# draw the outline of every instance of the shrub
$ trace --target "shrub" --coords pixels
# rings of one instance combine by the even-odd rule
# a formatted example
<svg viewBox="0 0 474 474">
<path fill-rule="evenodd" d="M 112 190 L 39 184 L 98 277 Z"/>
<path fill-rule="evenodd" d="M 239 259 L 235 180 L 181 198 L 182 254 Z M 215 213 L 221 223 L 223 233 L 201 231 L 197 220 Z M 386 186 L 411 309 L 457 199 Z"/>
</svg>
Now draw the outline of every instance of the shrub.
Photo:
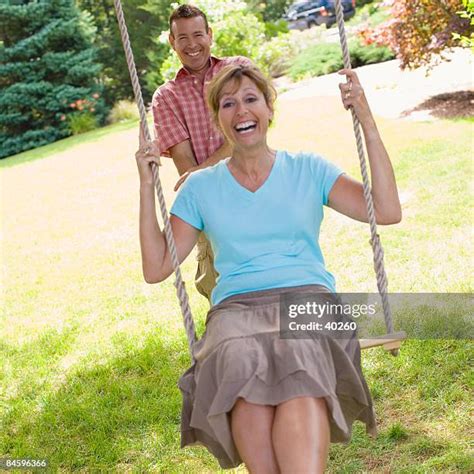
<svg viewBox="0 0 474 474">
<path fill-rule="evenodd" d="M 68 127 L 72 134 L 72 135 L 76 135 L 90 131 L 97 128 L 97 120 L 95 116 L 90 112 L 86 111 L 84 112 L 78 112 L 68 115 L 67 119 Z"/>
<path fill-rule="evenodd" d="M 278 21 L 283 15 L 289 6 L 294 1 L 290 0 L 267 0 L 264 2 L 252 2 L 255 6 L 254 8 L 260 9 L 263 19 L 267 23 L 273 21 Z"/>
<path fill-rule="evenodd" d="M 357 67 L 368 64 L 371 64 L 388 61 L 389 60 L 394 59 L 394 55 L 388 47 L 374 45 L 370 45 L 366 46 L 358 41 L 354 41 L 350 46 L 351 62 L 353 67 Z"/>
<path fill-rule="evenodd" d="M 336 44 L 317 44 L 306 49 L 296 57 L 289 71 L 289 74 L 292 80 L 298 80 L 310 77 L 319 76 L 338 70 L 342 68 L 342 57 L 339 46 Z"/>
<path fill-rule="evenodd" d="M 262 44 L 258 54 L 257 62 L 266 74 L 272 77 L 278 77 L 285 74 L 289 66 L 289 63 L 294 56 L 300 52 L 297 44 L 294 40 L 293 35 L 289 34 L 282 34 Z"/>
<path fill-rule="evenodd" d="M 308 44 L 321 41 L 323 29 L 319 28 L 313 28 L 303 31 L 293 30 L 287 33 L 281 33 L 277 36 L 261 44 L 255 61 L 262 69 L 265 73 L 272 77 L 278 77 L 286 73 L 290 67 L 293 59 L 306 48 Z"/>
<path fill-rule="evenodd" d="M 390 17 L 390 7 L 384 3 L 376 3 L 374 4 L 370 4 L 359 10 L 356 16 L 360 20 L 355 22 L 356 26 L 354 32 L 364 45 L 376 44 L 378 46 L 389 46 L 390 42 L 387 34 L 385 34 L 380 30 L 379 26 L 387 21 Z"/>
<path fill-rule="evenodd" d="M 314 77 L 335 72 L 343 68 L 343 63 L 340 45 L 336 43 L 328 43 L 324 44 L 317 44 L 305 49 L 295 59 L 288 73 L 293 80 L 299 80 L 310 77 Z M 349 46 L 352 67 L 358 67 L 367 64 L 371 64 L 386 61 L 394 58 L 394 56 L 388 48 L 374 45 L 364 46 L 358 41 L 350 41 Z"/>
<path fill-rule="evenodd" d="M 391 14 L 389 20 L 375 28 L 370 35 L 371 41 L 380 42 L 379 37 L 383 37 L 383 41 L 396 53 L 402 68 L 415 68 L 426 65 L 432 66 L 443 59 L 442 53 L 447 49 L 458 45 L 458 38 L 469 34 L 471 25 L 469 15 L 459 14 L 463 7 L 461 0 L 428 1 L 424 0 L 390 0 L 391 8 Z M 464 7 L 469 4 L 465 0 Z"/>
<path fill-rule="evenodd" d="M 240 55 L 246 56 L 250 58 L 256 57 L 259 47 L 265 40 L 265 27 L 264 23 L 251 13 L 244 11 L 235 11 L 226 15 L 222 20 L 215 23 L 214 34 L 214 40 L 215 44 L 214 53 L 221 57 Z"/>
<path fill-rule="evenodd" d="M 162 63 L 160 69 L 160 74 L 163 79 L 167 81 L 174 79 L 175 75 L 182 65 L 181 64 L 176 54 L 172 50 Z"/>
<path fill-rule="evenodd" d="M 121 122 L 134 119 L 139 120 L 139 113 L 137 107 L 135 103 L 127 100 L 119 100 L 113 107 L 109 114 L 107 119 L 108 123 L 114 123 Z"/>
<path fill-rule="evenodd" d="M 280 34 L 287 33 L 289 32 L 288 25 L 286 21 L 282 19 L 279 20 L 265 23 L 265 34 L 266 38 L 270 39 L 279 36 Z"/>
<path fill-rule="evenodd" d="M 385 2 L 372 2 L 362 5 L 357 1 L 357 8 L 355 16 L 346 22 L 356 27 L 356 28 L 365 27 L 373 27 L 385 21 L 390 15 L 390 10 L 389 6 L 385 4 Z"/>
<path fill-rule="evenodd" d="M 470 31 L 466 31 L 463 35 L 456 32 L 452 33 L 454 41 L 459 41 L 461 46 L 470 47 L 474 52 L 474 0 L 462 0 L 464 9 L 457 12 L 460 17 L 464 19 L 469 20 L 470 26 Z"/>
</svg>

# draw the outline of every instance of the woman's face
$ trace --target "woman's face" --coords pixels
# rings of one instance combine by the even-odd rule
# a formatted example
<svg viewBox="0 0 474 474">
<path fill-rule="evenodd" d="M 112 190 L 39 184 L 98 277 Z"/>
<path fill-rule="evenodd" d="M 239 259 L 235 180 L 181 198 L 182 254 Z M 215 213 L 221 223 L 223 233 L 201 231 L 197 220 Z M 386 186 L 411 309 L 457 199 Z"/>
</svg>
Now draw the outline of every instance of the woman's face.
<svg viewBox="0 0 474 474">
<path fill-rule="evenodd" d="M 236 80 L 231 81 L 223 88 L 219 103 L 218 117 L 220 126 L 224 134 L 230 142 L 237 146 L 246 147 L 254 147 L 262 144 L 266 144 L 266 135 L 269 123 L 273 115 L 273 111 L 267 104 L 264 95 L 252 80 L 244 75 L 239 86 Z"/>
</svg>

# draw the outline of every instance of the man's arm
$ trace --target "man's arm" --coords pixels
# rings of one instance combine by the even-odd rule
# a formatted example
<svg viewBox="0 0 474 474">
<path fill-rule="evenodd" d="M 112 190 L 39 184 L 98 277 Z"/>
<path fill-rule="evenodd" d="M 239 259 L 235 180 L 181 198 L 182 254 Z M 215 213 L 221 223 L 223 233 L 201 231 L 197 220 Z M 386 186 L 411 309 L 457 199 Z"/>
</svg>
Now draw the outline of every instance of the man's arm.
<svg viewBox="0 0 474 474">
<path fill-rule="evenodd" d="M 199 165 L 198 166 L 191 148 L 190 141 L 188 140 L 176 145 L 169 150 L 180 175 L 180 177 L 173 190 L 177 191 L 181 185 L 193 171 L 206 168 L 207 167 L 212 166 L 221 160 L 231 155 L 232 151 L 232 147 L 226 140 L 221 147 L 208 157 L 204 162 Z"/>
<path fill-rule="evenodd" d="M 190 139 L 181 142 L 169 148 L 169 152 L 172 158 L 180 176 L 181 176 L 188 171 L 193 168 L 197 166 L 197 163 L 191 146 Z"/>
<path fill-rule="evenodd" d="M 232 147 L 226 139 L 222 146 L 218 149 L 212 154 L 202 163 L 194 169 L 202 169 L 216 164 L 223 159 L 231 156 L 232 151 Z"/>
</svg>

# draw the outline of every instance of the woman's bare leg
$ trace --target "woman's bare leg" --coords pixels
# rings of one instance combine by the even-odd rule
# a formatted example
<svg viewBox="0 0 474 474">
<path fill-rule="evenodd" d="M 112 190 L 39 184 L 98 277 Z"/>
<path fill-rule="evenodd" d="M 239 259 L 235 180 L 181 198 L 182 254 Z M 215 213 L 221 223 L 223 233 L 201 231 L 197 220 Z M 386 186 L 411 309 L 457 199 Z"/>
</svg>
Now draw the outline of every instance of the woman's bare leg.
<svg viewBox="0 0 474 474">
<path fill-rule="evenodd" d="M 277 406 L 275 412 L 272 434 L 273 446 L 281 474 L 310 474 L 323 473 L 326 466 L 330 440 L 330 433 L 327 409 L 325 399 L 306 397 L 292 399 Z"/>
<path fill-rule="evenodd" d="M 232 410 L 231 415 L 231 423 L 233 439 L 239 453 L 247 468 L 251 474 L 278 474 L 279 472 L 272 443 L 272 429 L 275 407 L 255 404 L 250 403 L 239 397 Z"/>
</svg>

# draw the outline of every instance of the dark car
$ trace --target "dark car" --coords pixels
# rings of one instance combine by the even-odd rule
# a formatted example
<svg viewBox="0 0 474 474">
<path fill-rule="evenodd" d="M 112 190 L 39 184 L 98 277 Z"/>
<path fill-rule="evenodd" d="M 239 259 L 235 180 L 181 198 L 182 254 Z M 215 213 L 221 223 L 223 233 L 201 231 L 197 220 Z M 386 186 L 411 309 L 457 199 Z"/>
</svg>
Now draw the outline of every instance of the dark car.
<svg viewBox="0 0 474 474">
<path fill-rule="evenodd" d="M 284 17 L 287 20 L 289 29 L 298 29 L 302 30 L 314 26 L 318 26 L 324 24 L 329 27 L 336 23 L 335 4 L 335 0 L 298 0 L 289 7 Z M 355 15 L 355 0 L 342 0 L 342 4 L 345 21 Z"/>
</svg>

